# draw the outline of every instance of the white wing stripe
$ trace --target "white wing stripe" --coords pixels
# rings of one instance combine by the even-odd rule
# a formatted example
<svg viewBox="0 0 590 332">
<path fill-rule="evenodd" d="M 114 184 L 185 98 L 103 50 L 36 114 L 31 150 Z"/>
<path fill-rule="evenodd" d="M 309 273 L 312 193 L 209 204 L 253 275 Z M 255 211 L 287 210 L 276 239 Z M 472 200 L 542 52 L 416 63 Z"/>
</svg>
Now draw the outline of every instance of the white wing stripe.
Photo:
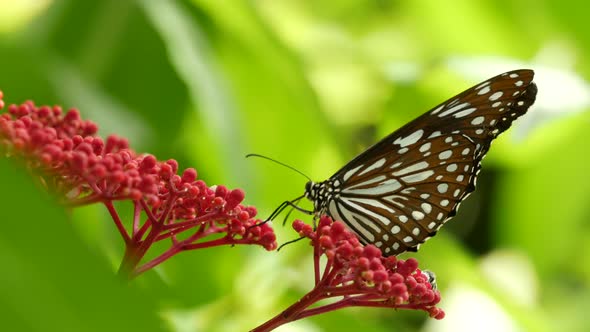
<svg viewBox="0 0 590 332">
<path fill-rule="evenodd" d="M 438 113 L 438 117 L 444 117 L 455 112 L 463 109 L 471 105 L 470 104 L 469 102 L 465 102 L 463 103 L 462 103 L 446 110 L 439 114 Z"/>
<path fill-rule="evenodd" d="M 385 164 L 386 160 L 385 158 L 381 158 L 368 167 L 360 173 L 358 175 L 360 176 L 371 171 L 372 170 L 382 167 Z"/>
<path fill-rule="evenodd" d="M 343 198 L 347 200 L 348 201 L 352 201 L 358 203 L 370 205 L 374 207 L 383 209 L 387 211 L 392 214 L 396 212 L 395 210 L 388 206 L 380 202 L 379 200 L 373 199 L 354 197 L 345 197 L 341 196 L 341 198 Z"/>
<path fill-rule="evenodd" d="M 378 182 L 385 180 L 387 177 L 383 175 L 380 175 L 363 182 L 359 183 L 356 184 L 345 189 L 346 190 L 353 189 L 365 186 Z"/>
<path fill-rule="evenodd" d="M 346 188 L 341 191 L 342 194 L 347 194 L 363 196 L 375 196 L 384 194 L 394 192 L 401 188 L 402 186 L 400 182 L 394 179 L 391 179 L 384 182 L 377 186 L 363 189 L 356 189 Z"/>
<path fill-rule="evenodd" d="M 341 199 L 342 203 L 356 210 L 372 217 L 380 221 L 381 223 L 385 225 L 389 225 L 391 221 L 383 215 L 381 215 L 377 214 L 372 211 L 365 208 L 356 203 L 352 202 L 351 200 L 347 200 Z M 373 225 L 373 223 L 369 221 L 370 224 Z"/>
<path fill-rule="evenodd" d="M 355 214 L 344 207 L 340 206 L 342 213 L 343 218 L 340 219 L 349 224 L 351 228 L 352 228 L 362 237 L 370 242 L 375 242 L 375 236 L 365 226 L 375 226 L 369 222 L 362 224 L 357 221 L 354 217 Z M 329 207 L 330 213 L 336 215 L 340 215 L 339 210 L 337 206 L 335 201 L 331 201 Z"/>
<path fill-rule="evenodd" d="M 362 164 L 346 172 L 343 177 L 343 181 L 346 181 L 360 169 L 363 165 Z"/>
<path fill-rule="evenodd" d="M 420 162 L 419 162 L 404 168 L 396 172 L 392 173 L 392 175 L 397 176 L 405 175 L 406 174 L 423 169 L 427 168 L 429 165 L 426 161 L 422 161 Z"/>
</svg>

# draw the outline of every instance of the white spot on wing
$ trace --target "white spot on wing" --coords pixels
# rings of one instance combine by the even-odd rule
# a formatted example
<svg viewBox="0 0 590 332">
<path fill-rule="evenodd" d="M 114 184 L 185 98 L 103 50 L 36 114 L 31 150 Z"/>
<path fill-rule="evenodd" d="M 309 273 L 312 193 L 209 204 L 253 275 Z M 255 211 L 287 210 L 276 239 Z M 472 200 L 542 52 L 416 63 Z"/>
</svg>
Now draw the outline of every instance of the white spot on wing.
<svg viewBox="0 0 590 332">
<path fill-rule="evenodd" d="M 422 172 L 403 177 L 400 179 L 407 183 L 420 182 L 425 180 L 431 176 L 434 175 L 434 171 L 430 170 L 429 170 Z"/>
<path fill-rule="evenodd" d="M 343 181 L 346 181 L 360 169 L 363 165 L 360 165 L 346 172 L 343 177 Z"/>
<path fill-rule="evenodd" d="M 438 183 L 437 189 L 439 193 L 443 194 L 447 192 L 448 188 L 448 184 L 444 183 L 440 183 L 439 185 Z"/>
<path fill-rule="evenodd" d="M 420 152 L 424 152 L 428 151 L 431 147 L 431 143 L 429 142 L 426 143 L 421 146 L 420 146 L 419 150 Z"/>
<path fill-rule="evenodd" d="M 396 172 L 392 173 L 395 176 L 399 176 L 414 172 L 420 170 L 427 168 L 429 165 L 426 161 L 423 161 L 419 162 L 404 168 Z"/>
<path fill-rule="evenodd" d="M 479 116 L 475 118 L 471 121 L 472 126 L 473 125 L 478 125 L 484 122 L 485 118 L 484 116 Z"/>
<path fill-rule="evenodd" d="M 490 83 L 491 82 L 487 81 L 482 83 L 476 87 L 475 86 L 475 90 L 478 90 L 490 84 Z"/>
<path fill-rule="evenodd" d="M 446 150 L 438 154 L 439 159 L 444 160 L 450 158 L 452 155 L 452 150 Z"/>
<path fill-rule="evenodd" d="M 397 162 L 391 166 L 389 167 L 392 169 L 399 167 L 401 164 L 402 166 L 402 162 Z"/>
<path fill-rule="evenodd" d="M 490 91 L 490 87 L 488 86 L 484 86 L 486 87 L 481 88 L 478 92 L 477 94 L 479 95 L 483 95 L 489 93 Z"/>
<path fill-rule="evenodd" d="M 475 107 L 471 107 L 473 108 L 470 108 L 460 111 L 453 115 L 456 118 L 460 118 L 468 115 L 472 113 L 477 110 Z"/>
<path fill-rule="evenodd" d="M 419 211 L 412 211 L 411 216 L 412 214 L 412 217 L 416 220 L 422 220 L 424 218 L 425 214 Z"/>
<path fill-rule="evenodd" d="M 503 94 L 503 92 L 502 91 L 498 91 L 494 93 L 488 98 L 490 101 L 494 101 L 500 98 Z"/>
<path fill-rule="evenodd" d="M 424 129 L 419 129 L 408 136 L 404 138 L 399 137 L 401 138 L 396 139 L 393 143 L 394 144 L 400 145 L 402 148 L 415 143 L 422 137 L 424 133 Z"/>
<path fill-rule="evenodd" d="M 432 210 L 432 206 L 430 204 L 426 203 L 422 203 L 421 206 L 422 210 L 427 214 L 429 214 Z"/>
<path fill-rule="evenodd" d="M 435 138 L 441 136 L 441 132 L 440 131 L 436 131 L 434 132 L 430 135 L 429 136 L 428 138 Z"/>
<path fill-rule="evenodd" d="M 443 105 L 441 105 L 435 109 L 430 113 L 435 114 L 437 113 L 445 107 L 444 103 Z"/>
<path fill-rule="evenodd" d="M 466 102 L 464 102 L 449 109 L 439 114 L 438 117 L 444 117 L 458 111 L 463 109 L 466 107 L 470 106 L 470 103 Z"/>
<path fill-rule="evenodd" d="M 358 174 L 361 175 L 362 175 L 371 171 L 372 170 L 377 169 L 381 167 L 385 164 L 386 160 L 386 158 L 381 158 L 368 167 L 360 173 Z"/>
</svg>

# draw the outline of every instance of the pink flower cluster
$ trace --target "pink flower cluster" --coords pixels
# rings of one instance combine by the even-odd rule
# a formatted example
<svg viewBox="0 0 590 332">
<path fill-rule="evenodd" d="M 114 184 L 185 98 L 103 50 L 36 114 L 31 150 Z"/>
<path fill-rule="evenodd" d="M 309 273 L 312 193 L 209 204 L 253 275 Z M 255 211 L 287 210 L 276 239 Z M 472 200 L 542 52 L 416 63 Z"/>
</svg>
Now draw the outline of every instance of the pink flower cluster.
<svg viewBox="0 0 590 332">
<path fill-rule="evenodd" d="M 273 251 L 277 246 L 275 234 L 270 226 L 255 218 L 257 212 L 255 208 L 243 206 L 244 192 L 240 189 L 229 190 L 222 185 L 211 187 L 201 180 L 197 180 L 196 169 L 188 168 L 178 175 L 178 164 L 175 160 L 159 161 L 152 155 L 137 153 L 130 148 L 126 140 L 113 135 L 105 140 L 95 135 L 98 129 L 94 123 L 82 120 L 78 111 L 74 109 L 64 113 L 60 107 L 36 106 L 30 100 L 20 105 L 9 105 L 7 113 L 0 115 L 0 148 L 5 155 L 24 160 L 28 168 L 38 174 L 43 184 L 60 196 L 67 205 L 74 206 L 101 203 L 106 206 L 127 245 L 122 270 L 132 277 L 156 265 L 180 251 L 221 245 L 256 244 Z M 137 266 L 153 243 L 167 239 L 171 239 L 171 248 L 155 259 L 142 266 Z M 112 203 L 116 200 L 126 200 L 133 203 L 134 217 L 129 228 L 124 225 Z M 224 237 L 213 240 L 203 241 L 207 236 L 223 233 Z M 0 110 L 4 106 L 0 91 Z M 182 232 L 183 240 L 176 238 Z"/>
<path fill-rule="evenodd" d="M 10 105 L 7 112 L 0 115 L 0 153 L 24 162 L 46 188 L 56 193 L 61 200 L 70 207 L 99 203 L 106 207 L 126 245 L 119 273 L 131 279 L 154 267 L 180 252 L 223 245 L 248 244 L 259 245 L 270 251 L 277 248 L 276 237 L 270 225 L 256 218 L 257 211 L 254 207 L 242 205 L 245 194 L 241 189 L 231 190 L 222 185 L 210 186 L 197 178 L 197 171 L 191 167 L 180 172 L 176 160 L 160 161 L 150 154 L 139 154 L 132 150 L 125 139 L 113 136 L 104 140 L 96 135 L 98 128 L 93 122 L 82 120 L 78 111 L 73 109 L 64 113 L 60 107 L 36 106 L 29 101 L 19 105 Z M 440 293 L 433 288 L 428 275 L 419 270 L 416 259 L 401 260 L 394 257 L 383 257 L 381 251 L 372 245 L 363 246 L 358 239 L 343 223 L 322 216 L 316 229 L 298 220 L 294 221 L 293 227 L 301 236 L 310 240 L 313 247 L 315 287 L 300 300 L 253 331 L 269 331 L 286 323 L 341 308 L 357 306 L 424 310 L 437 319 L 444 318 L 444 312 L 435 306 L 440 300 Z M 146 262 L 142 262 L 152 245 L 161 241 L 169 241 L 170 246 Z M 113 201 L 126 201 L 133 210 L 131 221 L 124 222 L 117 211 L 125 205 L 115 205 Z M 4 108 L 3 96 L 0 90 L 0 109 Z M 325 266 L 321 266 L 320 259 L 325 256 Z"/>
<path fill-rule="evenodd" d="M 396 308 L 403 308 L 422 309 L 429 312 L 431 316 L 440 319 L 445 313 L 434 306 L 440 301 L 440 293 L 432 288 L 427 276 L 418 269 L 418 261 L 412 258 L 404 261 L 395 256 L 383 257 L 381 251 L 376 247 L 372 245 L 363 246 L 358 239 L 343 223 L 338 221 L 333 222 L 329 217 L 325 216 L 320 219 L 316 232 L 310 226 L 300 221 L 295 221 L 293 227 L 301 235 L 311 239 L 316 251 L 327 256 L 327 261 L 322 277 L 316 276 L 317 283 L 329 288 L 329 294 L 336 293 L 350 297 L 355 294 L 354 305 L 380 306 Z M 316 267 L 320 261 L 316 258 Z"/>
<path fill-rule="evenodd" d="M 355 235 L 340 221 L 333 222 L 328 216 L 322 216 L 316 229 L 300 220 L 294 221 L 293 227 L 302 237 L 309 238 L 314 249 L 315 287 L 295 304 L 254 330 L 258 332 L 271 330 L 285 323 L 326 312 L 353 306 L 424 310 L 433 318 L 440 319 L 444 318 L 444 312 L 435 306 L 441 300 L 439 292 L 433 288 L 427 274 L 418 269 L 418 261 L 412 258 L 405 260 L 398 259 L 394 256 L 384 257 L 379 249 L 372 245 L 363 246 Z M 320 269 L 320 258 L 323 254 L 327 258 L 325 266 Z M 327 299 L 333 299 L 329 304 L 316 304 Z"/>
</svg>

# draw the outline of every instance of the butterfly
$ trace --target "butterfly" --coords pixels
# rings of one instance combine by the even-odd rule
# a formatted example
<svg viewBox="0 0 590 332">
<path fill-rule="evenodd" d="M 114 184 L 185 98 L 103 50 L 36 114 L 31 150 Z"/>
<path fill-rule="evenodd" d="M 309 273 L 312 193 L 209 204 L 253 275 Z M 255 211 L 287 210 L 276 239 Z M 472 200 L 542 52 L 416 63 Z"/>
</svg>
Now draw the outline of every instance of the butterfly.
<svg viewBox="0 0 590 332">
<path fill-rule="evenodd" d="M 315 216 L 328 215 L 333 219 L 343 221 L 358 237 L 363 244 L 372 244 L 379 248 L 385 256 L 397 255 L 406 251 L 417 251 L 420 245 L 436 234 L 440 227 L 455 215 L 460 204 L 475 188 L 477 176 L 481 168 L 481 162 L 494 139 L 509 128 L 514 120 L 526 113 L 535 100 L 537 88 L 533 81 L 534 71 L 526 69 L 503 73 L 474 86 L 435 107 L 384 138 L 353 159 L 328 179 L 322 182 L 307 181 L 304 195 L 284 203 L 270 216 L 271 220 L 286 207 L 291 206 Z M 305 211 L 295 205 L 304 197 L 313 202 L 313 211 Z"/>
<path fill-rule="evenodd" d="M 435 235 L 442 225 L 455 216 L 461 202 L 474 191 L 482 160 L 488 151 L 493 140 L 510 127 L 513 121 L 524 114 L 535 101 L 537 87 L 533 81 L 534 71 L 527 69 L 522 69 L 507 72 L 491 78 L 468 89 L 428 111 L 387 136 L 349 162 L 326 181 L 318 182 L 310 181 L 305 184 L 305 194 L 290 201 L 283 202 L 266 220 L 272 220 L 288 206 L 318 218 L 323 214 L 342 221 L 357 235 L 361 243 L 376 245 L 385 256 L 397 255 L 407 251 L 417 251 L 421 244 Z M 313 203 L 313 211 L 308 211 L 296 205 L 305 197 Z M 291 166 L 261 155 L 249 154 L 271 160 L 305 175 Z"/>
</svg>

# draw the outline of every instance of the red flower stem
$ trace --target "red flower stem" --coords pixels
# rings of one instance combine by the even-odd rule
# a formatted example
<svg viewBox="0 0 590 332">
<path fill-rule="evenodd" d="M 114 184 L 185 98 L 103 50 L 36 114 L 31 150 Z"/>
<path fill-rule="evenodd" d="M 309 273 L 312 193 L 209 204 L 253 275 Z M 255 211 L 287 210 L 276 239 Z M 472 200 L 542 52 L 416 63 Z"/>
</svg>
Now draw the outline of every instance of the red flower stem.
<svg viewBox="0 0 590 332">
<path fill-rule="evenodd" d="M 207 248 L 217 246 L 225 245 L 233 243 L 232 241 L 228 241 L 227 237 L 217 239 L 205 242 L 197 243 L 190 243 L 203 237 L 210 234 L 206 234 L 197 238 L 192 237 L 186 240 L 180 242 L 176 242 L 173 247 L 168 250 L 161 255 L 147 263 L 136 269 L 135 269 L 131 275 L 131 278 L 134 278 L 163 262 L 179 252 L 183 251 Z M 190 239 L 192 241 L 187 241 Z"/>
<path fill-rule="evenodd" d="M 301 314 L 305 309 L 323 298 L 324 294 L 322 287 L 319 285 L 305 295 L 298 301 L 280 313 L 263 324 L 250 331 L 251 332 L 264 332 L 271 331 L 280 326 L 293 321 L 303 318 Z"/>
<path fill-rule="evenodd" d="M 143 226 L 140 229 L 134 236 L 134 240 L 136 241 L 142 238 L 145 233 L 152 225 L 152 220 L 157 221 L 156 217 L 155 217 L 147 204 L 144 199 L 141 199 L 137 202 L 139 202 L 142 208 L 145 212 L 147 216 L 147 219 Z"/>
<path fill-rule="evenodd" d="M 188 226 L 186 227 L 169 231 L 159 235 L 156 239 L 155 241 L 157 242 L 158 241 L 164 240 L 168 238 L 173 237 L 185 231 L 191 230 L 193 228 Z M 202 224 L 200 228 L 198 229 L 201 230 L 201 233 L 204 228 Z"/>
<path fill-rule="evenodd" d="M 314 269 L 315 285 L 318 285 L 320 281 L 320 271 L 319 273 L 320 268 L 319 263 L 320 265 L 320 258 L 321 254 L 320 249 L 318 245 L 314 245 L 314 251 L 313 255 L 314 265 Z M 317 242 L 320 239 L 316 239 Z M 326 267 L 326 269 L 328 265 L 327 263 Z M 314 223 L 315 225 L 315 220 Z"/>
<path fill-rule="evenodd" d="M 157 220 L 157 218 L 150 209 L 150 208 L 146 201 L 143 198 L 139 200 L 139 201 L 149 220 L 152 221 L 156 222 Z"/>
<path fill-rule="evenodd" d="M 125 242 L 126 246 L 129 246 L 132 242 L 130 237 L 121 220 L 112 202 L 113 201 L 105 201 L 103 202 L 110 214 L 116 226 L 119 231 Z"/>
<path fill-rule="evenodd" d="M 188 227 L 192 227 L 203 222 L 204 221 L 208 221 L 216 219 L 220 219 L 222 216 L 216 211 L 214 212 L 211 212 L 192 219 L 181 222 L 166 225 L 162 228 L 165 230 L 173 230 L 176 232 L 177 229 L 182 228 Z"/>
<path fill-rule="evenodd" d="M 392 308 L 390 301 L 372 301 L 358 300 L 353 298 L 349 300 L 350 304 L 346 306 L 365 307 L 388 308 Z M 428 308 L 423 304 L 400 304 L 395 306 L 395 309 L 406 310 L 420 310 L 424 311 L 428 313 Z"/>
<path fill-rule="evenodd" d="M 211 229 L 207 230 L 207 226 L 205 225 L 200 225 L 198 229 L 195 232 L 195 233 L 188 238 L 182 241 L 178 241 L 174 232 L 166 233 L 167 234 L 173 233 L 172 235 L 172 239 L 173 243 L 181 245 L 189 245 L 193 242 L 211 234 L 216 232 L 216 229 Z M 158 240 L 159 236 L 156 240 L 157 242 Z"/>
<path fill-rule="evenodd" d="M 130 280 L 133 276 L 133 272 L 135 268 L 144 256 L 147 251 L 151 246 L 157 236 L 161 231 L 162 224 L 157 223 L 152 223 L 152 227 L 148 235 L 145 240 L 139 242 L 139 238 L 134 239 L 126 249 L 126 253 L 123 259 L 118 272 L 119 275 L 125 275 Z M 136 246 L 137 243 L 140 246 Z"/>
<path fill-rule="evenodd" d="M 129 275 L 128 273 L 126 274 L 127 271 L 129 271 L 129 267 L 130 263 L 128 263 L 135 254 L 135 250 L 136 248 L 132 245 L 130 245 L 125 247 L 125 251 L 124 256 L 121 263 L 118 271 L 118 275 L 121 277 L 127 277 L 127 279 Z"/>
<path fill-rule="evenodd" d="M 325 265 L 323 273 L 321 275 L 321 281 L 318 282 L 322 282 L 328 278 L 333 279 L 331 278 L 335 278 L 333 275 L 333 273 L 330 273 L 330 269 L 331 270 L 333 266 L 333 262 L 330 260 L 328 260 Z M 335 271 L 335 268 L 334 270 L 331 271 Z M 319 262 L 319 257 L 318 260 Z"/>
<path fill-rule="evenodd" d="M 228 241 L 228 237 L 225 237 L 221 238 L 205 242 L 197 243 L 195 243 L 184 245 L 184 249 L 186 250 L 190 250 L 206 248 L 215 246 L 226 245 L 234 243 L 233 241 Z"/>
<path fill-rule="evenodd" d="M 132 279 L 140 275 L 150 269 L 160 264 L 174 255 L 183 250 L 182 246 L 176 245 L 169 249 L 161 255 L 147 263 L 135 269 L 131 274 L 129 278 Z"/>
<path fill-rule="evenodd" d="M 76 207 L 93 204 L 96 203 L 103 201 L 102 195 L 94 193 L 87 196 L 77 199 L 64 201 L 64 205 L 66 205 L 70 207 Z"/>
<path fill-rule="evenodd" d="M 329 272 L 329 269 L 328 264 L 331 268 L 332 264 L 328 261 L 322 277 L 318 284 L 315 286 L 318 287 L 316 286 L 322 283 L 324 288 L 329 287 L 328 282 L 331 281 L 335 280 L 337 272 L 339 272 L 335 269 Z"/>
<path fill-rule="evenodd" d="M 348 299 L 344 299 L 339 301 L 329 304 L 302 311 L 297 315 L 296 320 L 297 320 L 324 313 L 348 307 L 353 305 L 346 300 Z M 322 299 L 318 299 L 318 301 L 320 300 Z"/>
<path fill-rule="evenodd" d="M 337 310 L 348 307 L 355 307 L 359 306 L 366 307 L 378 307 L 391 308 L 391 304 L 387 301 L 381 301 L 361 300 L 358 298 L 364 298 L 365 296 L 353 297 L 348 297 L 336 302 L 306 310 L 302 311 L 297 315 L 297 319 L 301 319 L 320 314 Z M 330 296 L 326 296 L 325 298 L 333 297 L 331 293 L 324 290 L 325 294 L 330 294 Z M 397 309 L 407 309 L 405 306 L 401 305 Z"/>
<path fill-rule="evenodd" d="M 171 195 L 167 198 L 166 203 L 164 210 L 158 219 L 153 221 L 157 221 L 160 225 L 165 225 L 167 219 L 169 214 L 173 207 L 177 197 L 177 195 L 173 194 L 169 194 Z"/>
<path fill-rule="evenodd" d="M 134 210 L 133 221 L 132 235 L 133 239 L 138 234 L 140 221 L 141 215 L 141 210 L 142 210 L 140 205 L 137 201 L 133 201 Z"/>
<path fill-rule="evenodd" d="M 135 264 L 133 266 L 137 265 L 144 255 L 154 242 L 154 241 L 157 236 L 161 231 L 161 225 L 156 223 L 155 223 L 150 231 L 150 232 L 144 241 L 142 241 L 137 251 L 136 260 Z"/>
</svg>

